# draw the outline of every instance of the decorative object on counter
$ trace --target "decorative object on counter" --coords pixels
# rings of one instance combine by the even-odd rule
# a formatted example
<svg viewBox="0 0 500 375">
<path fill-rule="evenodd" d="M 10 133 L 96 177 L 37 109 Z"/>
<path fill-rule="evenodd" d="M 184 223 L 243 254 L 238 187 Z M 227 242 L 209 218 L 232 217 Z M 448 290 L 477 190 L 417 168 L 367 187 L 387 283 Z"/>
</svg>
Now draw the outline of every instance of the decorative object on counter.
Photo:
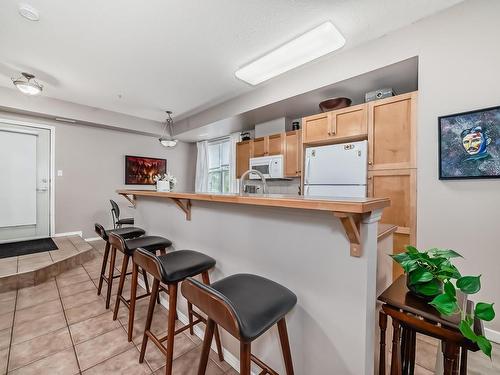
<svg viewBox="0 0 500 375">
<path fill-rule="evenodd" d="M 167 118 L 163 126 L 163 130 L 162 135 L 159 139 L 160 144 L 165 147 L 170 148 L 172 148 L 176 146 L 178 142 L 178 140 L 173 138 L 173 120 L 171 116 L 172 115 L 172 111 L 168 110 L 166 111 L 167 117 Z M 167 131 L 168 129 L 168 136 L 166 135 Z"/>
<path fill-rule="evenodd" d="M 348 98 L 344 97 L 338 97 L 334 98 L 326 99 L 319 104 L 319 107 L 322 112 L 326 112 L 339 109 L 345 108 L 350 106 L 352 102 L 352 100 Z"/>
<path fill-rule="evenodd" d="M 300 129 L 300 125 L 299 121 L 293 121 L 292 124 L 292 130 L 295 131 Z"/>
<path fill-rule="evenodd" d="M 500 178 L 500 106 L 488 108 L 439 117 L 439 179 L 443 180 L 450 179 Z"/>
<path fill-rule="evenodd" d="M 157 175 L 166 173 L 166 167 L 167 163 L 166 159 L 153 158 L 149 157 L 144 157 L 125 155 L 125 185 L 154 185 L 156 181 L 153 179 Z"/>
<path fill-rule="evenodd" d="M 428 301 L 441 314 L 447 316 L 458 314 L 462 317 L 459 326 L 460 330 L 464 337 L 477 344 L 483 353 L 491 358 L 492 345 L 488 339 L 481 335 L 476 335 L 472 327 L 475 318 L 485 321 L 491 321 L 496 316 L 492 304 L 481 302 L 476 303 L 474 311 L 468 315 L 457 302 L 457 288 L 466 295 L 475 294 L 481 289 L 480 276 L 462 276 L 458 269 L 453 265 L 450 259 L 463 256 L 452 250 L 448 249 L 431 249 L 422 253 L 412 246 L 406 246 L 406 251 L 400 254 L 390 255 L 394 261 L 401 265 L 407 277 L 407 286 L 411 293 Z M 456 280 L 455 284 L 451 281 Z"/>
<path fill-rule="evenodd" d="M 168 192 L 173 191 L 177 183 L 177 179 L 172 175 L 168 172 L 162 175 L 159 174 L 154 177 L 154 179 L 156 182 L 157 189 L 156 190 L 160 192 Z"/>
<path fill-rule="evenodd" d="M 384 88 L 380 89 L 365 93 L 365 102 L 368 102 L 394 96 L 396 95 L 392 88 Z"/>
<path fill-rule="evenodd" d="M 242 132 L 241 135 L 241 141 L 246 141 L 251 139 L 251 137 L 250 132 Z"/>
</svg>

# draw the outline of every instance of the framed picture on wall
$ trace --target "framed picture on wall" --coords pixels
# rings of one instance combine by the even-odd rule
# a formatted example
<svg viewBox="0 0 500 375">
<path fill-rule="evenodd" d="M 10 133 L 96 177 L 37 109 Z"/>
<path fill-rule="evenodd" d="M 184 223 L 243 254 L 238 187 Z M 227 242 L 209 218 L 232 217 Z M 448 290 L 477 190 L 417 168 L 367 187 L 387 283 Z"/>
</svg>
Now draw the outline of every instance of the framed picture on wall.
<svg viewBox="0 0 500 375">
<path fill-rule="evenodd" d="M 500 178 L 500 106 L 488 108 L 439 117 L 439 179 L 443 180 L 452 179 Z"/>
<path fill-rule="evenodd" d="M 166 159 L 153 158 L 149 157 L 144 157 L 125 155 L 125 185 L 155 185 L 154 176 L 166 173 L 167 167 L 166 169 L 167 163 Z"/>
</svg>

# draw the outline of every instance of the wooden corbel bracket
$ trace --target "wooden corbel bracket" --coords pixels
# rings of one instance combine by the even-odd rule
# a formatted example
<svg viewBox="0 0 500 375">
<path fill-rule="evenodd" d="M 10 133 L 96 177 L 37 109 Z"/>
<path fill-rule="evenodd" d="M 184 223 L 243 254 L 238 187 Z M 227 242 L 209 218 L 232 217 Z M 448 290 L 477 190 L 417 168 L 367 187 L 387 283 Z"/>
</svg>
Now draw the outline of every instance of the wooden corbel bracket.
<svg viewBox="0 0 500 375">
<path fill-rule="evenodd" d="M 358 214 L 351 214 L 335 212 L 335 216 L 340 219 L 341 222 L 350 243 L 350 255 L 356 257 L 361 257 L 361 239 L 360 230 L 361 216 Z"/>
<path fill-rule="evenodd" d="M 189 221 L 191 220 L 191 201 L 190 199 L 182 200 L 178 198 L 171 198 L 177 205 L 186 215 L 186 220 Z"/>
<path fill-rule="evenodd" d="M 136 207 L 136 195 L 133 194 L 131 195 L 120 193 L 120 195 L 121 195 L 131 203 L 134 208 Z"/>
</svg>

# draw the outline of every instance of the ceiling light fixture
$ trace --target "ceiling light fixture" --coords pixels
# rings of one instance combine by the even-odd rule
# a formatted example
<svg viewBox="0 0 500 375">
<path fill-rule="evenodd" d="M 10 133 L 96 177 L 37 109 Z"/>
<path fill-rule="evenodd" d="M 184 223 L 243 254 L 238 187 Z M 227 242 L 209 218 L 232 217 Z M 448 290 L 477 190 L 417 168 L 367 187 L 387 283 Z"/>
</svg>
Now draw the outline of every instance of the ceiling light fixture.
<svg viewBox="0 0 500 375">
<path fill-rule="evenodd" d="M 329 21 L 328 21 L 281 46 L 240 69 L 235 72 L 236 77 L 252 85 L 256 85 L 267 80 L 325 55 L 343 47 L 346 41 L 337 28 Z"/>
<path fill-rule="evenodd" d="M 26 4 L 20 4 L 19 7 L 19 14 L 23 17 L 31 21 L 39 21 L 39 14 L 37 10 L 31 6 Z"/>
<path fill-rule="evenodd" d="M 23 76 L 16 79 L 12 78 L 13 83 L 23 94 L 30 95 L 37 95 L 41 93 L 44 87 L 34 79 L 36 77 L 32 74 L 23 72 L 20 74 Z"/>
<path fill-rule="evenodd" d="M 164 124 L 162 135 L 159 139 L 159 141 L 163 146 L 168 148 L 172 148 L 176 146 L 178 142 L 178 140 L 173 138 L 173 120 L 171 116 L 172 115 L 172 111 L 166 111 L 168 117 L 167 118 Z M 167 131 L 168 129 L 169 136 L 166 136 Z"/>
</svg>

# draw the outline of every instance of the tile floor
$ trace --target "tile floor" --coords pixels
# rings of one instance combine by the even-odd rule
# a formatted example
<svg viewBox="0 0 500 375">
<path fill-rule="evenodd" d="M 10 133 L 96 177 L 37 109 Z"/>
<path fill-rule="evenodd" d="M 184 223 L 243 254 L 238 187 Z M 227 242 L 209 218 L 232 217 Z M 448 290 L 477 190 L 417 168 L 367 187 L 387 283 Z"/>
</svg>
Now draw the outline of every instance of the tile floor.
<svg viewBox="0 0 500 375">
<path fill-rule="evenodd" d="M 0 294 L 0 374 L 55 374 L 62 375 L 85 374 L 164 374 L 164 355 L 152 344 L 148 345 L 145 364 L 138 364 L 138 358 L 147 307 L 147 300 L 141 300 L 137 307 L 133 341 L 129 343 L 126 336 L 127 310 L 121 308 L 117 322 L 112 320 L 112 312 L 104 308 L 104 297 L 95 294 L 102 257 L 98 257 L 39 285 Z M 196 374 L 202 340 L 185 332 L 176 337 L 174 353 L 174 375 Z M 417 345 L 417 366 L 415 375 L 433 375 L 437 348 L 437 342 L 420 336 Z M 471 353 L 469 359 L 469 374 L 476 375 L 500 374 L 500 346 L 495 344 L 493 362 L 478 353 Z M 238 374 L 226 363 L 220 363 L 212 351 L 207 375 L 233 375 Z M 153 322 L 153 330 L 158 334 L 165 334 L 167 310 L 157 305 Z M 91 243 L 102 254 L 103 242 Z M 116 293 L 116 282 L 112 291 Z"/>
</svg>

